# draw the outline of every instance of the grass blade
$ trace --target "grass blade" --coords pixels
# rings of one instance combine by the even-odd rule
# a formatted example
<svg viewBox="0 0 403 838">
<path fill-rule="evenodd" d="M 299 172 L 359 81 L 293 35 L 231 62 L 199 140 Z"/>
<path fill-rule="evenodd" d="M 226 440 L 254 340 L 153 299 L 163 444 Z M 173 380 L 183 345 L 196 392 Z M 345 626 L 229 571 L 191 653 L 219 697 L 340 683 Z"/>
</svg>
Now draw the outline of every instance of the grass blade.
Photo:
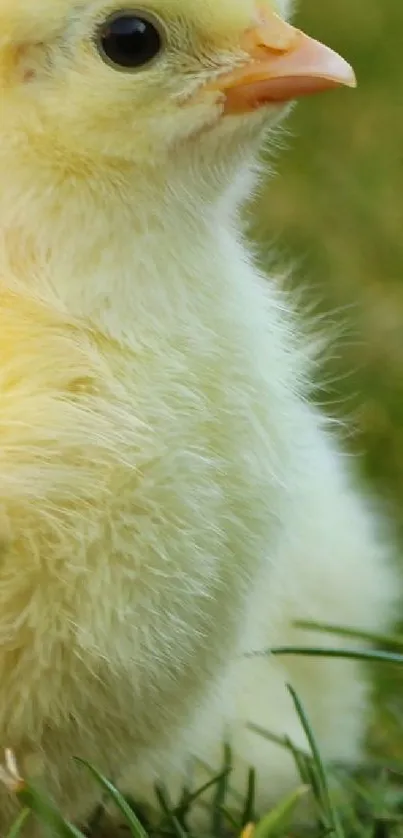
<svg viewBox="0 0 403 838">
<path fill-rule="evenodd" d="M 230 747 L 226 744 L 224 747 L 224 762 L 223 769 L 221 773 L 221 778 L 217 784 L 216 792 L 213 799 L 212 808 L 212 833 L 218 838 L 222 835 L 223 829 L 222 830 L 223 810 L 227 796 L 228 786 L 228 777 L 232 767 L 232 756 Z"/>
<path fill-rule="evenodd" d="M 236 818 L 227 808 L 223 806 L 221 809 L 223 815 L 227 820 L 231 827 L 237 832 L 238 832 L 239 826 L 238 822 Z"/>
<path fill-rule="evenodd" d="M 44 826 L 49 836 L 58 836 L 58 838 L 85 838 L 84 834 L 76 827 L 64 818 L 53 802 L 27 781 L 22 788 L 17 792 L 17 796 L 21 803 L 35 814 L 37 818 Z"/>
<path fill-rule="evenodd" d="M 287 736 L 280 736 L 271 732 L 257 724 L 253 723 L 247 723 L 246 727 L 250 730 L 282 748 L 289 750 L 293 753 L 297 751 L 301 756 L 311 758 L 308 752 L 296 747 Z"/>
<path fill-rule="evenodd" d="M 24 808 L 20 813 L 18 817 L 12 827 L 7 836 L 7 838 L 19 838 L 21 832 L 28 818 L 31 814 L 31 810 L 28 808 Z"/>
<path fill-rule="evenodd" d="M 220 783 L 223 779 L 228 777 L 231 772 L 231 768 L 229 767 L 224 770 L 214 777 L 206 782 L 193 792 L 187 791 L 184 793 L 180 802 L 174 811 L 176 817 L 181 819 L 186 816 L 186 814 L 193 803 L 207 791 Z"/>
<path fill-rule="evenodd" d="M 276 808 L 262 818 L 257 824 L 253 832 L 253 838 L 269 838 L 280 831 L 290 826 L 290 819 L 294 812 L 297 805 L 300 801 L 309 791 L 309 787 L 302 786 L 288 796 L 276 806 Z"/>
<path fill-rule="evenodd" d="M 396 664 L 403 667 L 403 655 L 390 652 L 374 650 L 355 650 L 320 647 L 317 648 L 313 647 L 285 646 L 283 647 L 274 647 L 270 649 L 257 652 L 248 653 L 247 657 L 292 655 L 316 657 L 338 658 L 355 660 L 367 662 L 379 663 Z"/>
<path fill-rule="evenodd" d="M 107 793 L 124 816 L 129 827 L 132 838 L 148 838 L 147 833 L 131 808 L 121 793 L 115 787 L 115 786 L 87 761 L 80 758 L 76 757 L 76 761 L 86 767 L 90 772 L 98 783 Z"/>
<path fill-rule="evenodd" d="M 303 630 L 334 635 L 342 637 L 360 640 L 372 644 L 377 647 L 386 647 L 390 649 L 400 650 L 400 654 L 403 654 L 403 636 L 395 635 L 397 636 L 381 635 L 349 628 L 332 624 L 318 623 L 314 621 L 304 620 L 299 620 L 294 622 L 295 627 Z"/>
<path fill-rule="evenodd" d="M 312 758 L 309 754 L 304 754 L 301 750 L 296 747 L 290 739 L 286 736 L 287 742 L 287 746 L 292 754 L 303 785 L 309 786 L 313 786 L 312 767 Z"/>
<path fill-rule="evenodd" d="M 155 793 L 163 813 L 165 816 L 167 821 L 170 823 L 177 838 L 187 838 L 188 833 L 182 826 L 176 814 L 174 809 L 168 800 L 167 794 L 164 788 L 160 785 L 155 785 Z"/>
<path fill-rule="evenodd" d="M 292 686 L 288 685 L 288 689 L 292 698 L 312 752 L 313 762 L 316 769 L 316 773 L 318 784 L 318 790 L 324 810 L 329 820 L 329 824 L 333 829 L 334 834 L 339 838 L 344 838 L 344 833 L 337 813 L 332 803 L 326 773 L 314 735 L 306 714 L 299 698 Z"/>
<path fill-rule="evenodd" d="M 241 821 L 241 827 L 242 829 L 250 823 L 255 821 L 255 809 L 256 787 L 256 771 L 252 768 L 250 768 L 248 774 L 247 791 Z"/>
</svg>

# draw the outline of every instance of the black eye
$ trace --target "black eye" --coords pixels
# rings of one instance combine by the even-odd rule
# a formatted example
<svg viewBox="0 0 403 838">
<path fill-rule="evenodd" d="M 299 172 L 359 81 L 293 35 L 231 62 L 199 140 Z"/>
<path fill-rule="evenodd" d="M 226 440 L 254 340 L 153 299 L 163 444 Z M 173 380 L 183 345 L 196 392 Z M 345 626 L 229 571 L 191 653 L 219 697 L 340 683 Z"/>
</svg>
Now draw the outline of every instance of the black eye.
<svg viewBox="0 0 403 838">
<path fill-rule="evenodd" d="M 156 22 L 136 14 L 128 12 L 121 12 L 108 18 L 100 28 L 98 34 L 98 48 L 103 59 L 117 68 L 124 69 L 134 69 L 139 68 L 151 62 L 160 52 L 162 48 L 162 37 Z"/>
</svg>

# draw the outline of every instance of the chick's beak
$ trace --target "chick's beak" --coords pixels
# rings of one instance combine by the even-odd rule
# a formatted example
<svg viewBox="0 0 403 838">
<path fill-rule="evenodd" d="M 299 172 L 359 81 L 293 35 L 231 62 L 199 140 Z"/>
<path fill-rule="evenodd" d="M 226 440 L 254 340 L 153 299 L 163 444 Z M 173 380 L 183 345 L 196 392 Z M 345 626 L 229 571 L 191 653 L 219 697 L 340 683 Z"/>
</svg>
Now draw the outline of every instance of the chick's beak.
<svg viewBox="0 0 403 838">
<path fill-rule="evenodd" d="M 208 88 L 222 93 L 224 98 L 224 113 L 247 113 L 270 103 L 284 103 L 303 96 L 323 91 L 341 85 L 356 87 L 356 79 L 353 69 L 341 56 L 323 44 L 313 39 L 284 21 L 271 10 L 266 9 L 259 14 L 260 22 L 255 26 L 245 31 L 241 40 L 241 48 L 245 54 L 245 63 L 235 70 L 218 77 Z"/>
</svg>

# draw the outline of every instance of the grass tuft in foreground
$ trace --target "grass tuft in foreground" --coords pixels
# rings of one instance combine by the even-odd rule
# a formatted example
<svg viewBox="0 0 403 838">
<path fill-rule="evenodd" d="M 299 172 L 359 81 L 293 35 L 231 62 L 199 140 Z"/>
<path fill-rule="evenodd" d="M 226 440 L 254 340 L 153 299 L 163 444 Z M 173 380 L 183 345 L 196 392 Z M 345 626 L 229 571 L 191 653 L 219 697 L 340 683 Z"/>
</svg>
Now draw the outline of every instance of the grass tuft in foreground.
<svg viewBox="0 0 403 838">
<path fill-rule="evenodd" d="M 91 773 L 100 790 L 100 798 L 118 808 L 124 826 L 118 831 L 121 835 L 139 838 L 194 838 L 188 824 L 193 806 L 197 805 L 207 792 L 213 792 L 210 804 L 210 837 L 217 838 L 325 838 L 403 838 L 403 754 L 399 761 L 371 759 L 353 773 L 344 767 L 324 764 L 305 708 L 293 688 L 288 686 L 309 746 L 309 751 L 305 752 L 295 747 L 287 737 L 280 737 L 256 726 L 249 725 L 256 732 L 292 752 L 302 783 L 269 812 L 258 818 L 255 811 L 255 792 L 257 780 L 253 766 L 249 771 L 244 797 L 234 806 L 230 785 L 233 756 L 228 745 L 224 749 L 223 769 L 197 790 L 184 789 L 179 804 L 173 805 L 162 785 L 155 788 L 156 801 L 160 814 L 152 824 L 144 821 L 134 804 L 123 796 L 113 784 L 88 762 L 78 759 L 83 769 Z M 30 819 L 35 819 L 42 825 L 44 836 L 58 838 L 98 838 L 111 832 L 103 832 L 104 807 L 100 806 L 86 830 L 82 831 L 67 820 L 51 800 L 27 779 L 20 776 L 13 753 L 8 749 L 5 756 L 5 764 L 0 770 L 0 779 L 17 797 L 21 805 L 21 811 L 7 838 L 22 836 Z M 335 648 L 279 647 L 260 654 L 293 655 L 324 655 L 349 658 L 403 667 L 403 637 L 380 638 L 340 627 L 299 622 L 300 628 L 359 641 L 368 641 L 386 648 L 369 650 Z M 314 822 L 310 829 L 295 826 L 296 813 L 302 800 L 310 797 L 314 804 Z M 403 718 L 399 722 L 403 733 Z"/>
</svg>

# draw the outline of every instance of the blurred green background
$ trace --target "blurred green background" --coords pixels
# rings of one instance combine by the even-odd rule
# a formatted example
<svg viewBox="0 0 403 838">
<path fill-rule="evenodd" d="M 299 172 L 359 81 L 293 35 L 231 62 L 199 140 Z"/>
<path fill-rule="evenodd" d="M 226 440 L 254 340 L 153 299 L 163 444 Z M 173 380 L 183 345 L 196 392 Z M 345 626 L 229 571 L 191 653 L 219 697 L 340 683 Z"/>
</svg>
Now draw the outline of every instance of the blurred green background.
<svg viewBox="0 0 403 838">
<path fill-rule="evenodd" d="M 289 131 L 275 165 L 277 177 L 271 178 L 257 201 L 255 233 L 260 242 L 263 261 L 271 241 L 286 261 L 294 262 L 294 283 L 304 288 L 304 299 L 319 301 L 319 310 L 329 313 L 329 323 L 342 324 L 342 334 L 333 350 L 325 378 L 332 384 L 320 396 L 335 414 L 349 417 L 356 431 L 347 442 L 356 450 L 364 454 L 363 467 L 382 498 L 389 504 L 401 533 L 403 558 L 403 0 L 301 0 L 296 22 L 310 34 L 332 46 L 353 64 L 359 81 L 357 92 L 343 89 L 301 101 L 288 122 Z M 403 714 L 403 702 L 397 711 L 398 693 L 403 694 L 403 681 L 396 690 L 396 673 L 388 672 L 383 679 L 395 693 L 395 701 L 388 691 L 387 700 L 393 716 Z M 403 754 L 403 736 L 398 747 Z"/>
<path fill-rule="evenodd" d="M 321 302 L 322 309 L 333 312 L 331 320 L 344 325 L 345 338 L 339 341 L 330 376 L 334 380 L 329 397 L 336 411 L 339 395 L 341 412 L 351 414 L 359 430 L 354 444 L 366 452 L 366 468 L 390 503 L 403 530 L 403 0 L 302 0 L 296 20 L 301 28 L 335 48 L 354 65 L 360 85 L 356 91 L 342 89 L 301 101 L 287 124 L 289 133 L 276 163 L 277 176 L 271 179 L 258 201 L 256 229 L 263 253 L 268 241 L 273 241 L 286 259 L 294 260 L 295 280 L 305 287 L 304 295 Z"/>
</svg>

